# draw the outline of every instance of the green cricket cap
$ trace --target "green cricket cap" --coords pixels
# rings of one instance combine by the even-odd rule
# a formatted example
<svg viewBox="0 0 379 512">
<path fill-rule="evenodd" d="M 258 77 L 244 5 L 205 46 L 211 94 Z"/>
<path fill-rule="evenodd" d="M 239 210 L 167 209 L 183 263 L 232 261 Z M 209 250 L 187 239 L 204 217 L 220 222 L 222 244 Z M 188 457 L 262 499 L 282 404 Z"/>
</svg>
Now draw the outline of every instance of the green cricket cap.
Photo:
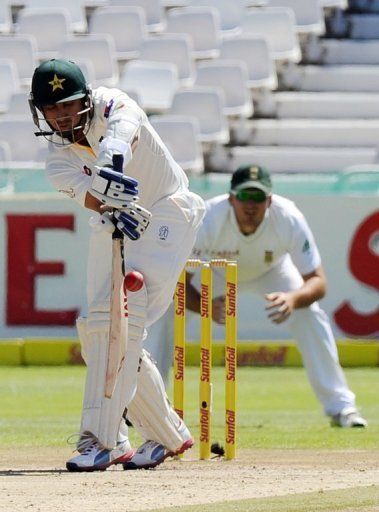
<svg viewBox="0 0 379 512">
<path fill-rule="evenodd" d="M 80 68 L 73 62 L 69 60 L 59 59 L 53 59 L 43 62 L 35 69 L 32 80 L 32 85 L 31 90 L 32 100 L 35 106 L 41 106 L 75 100 L 85 97 L 88 91 L 86 80 Z"/>
<path fill-rule="evenodd" d="M 259 189 L 266 193 L 266 195 L 270 195 L 272 190 L 272 184 L 270 175 L 268 171 L 263 167 L 256 165 L 243 165 L 238 168 L 232 175 L 231 182 L 231 191 L 237 192 L 243 189 L 254 188 Z"/>
</svg>

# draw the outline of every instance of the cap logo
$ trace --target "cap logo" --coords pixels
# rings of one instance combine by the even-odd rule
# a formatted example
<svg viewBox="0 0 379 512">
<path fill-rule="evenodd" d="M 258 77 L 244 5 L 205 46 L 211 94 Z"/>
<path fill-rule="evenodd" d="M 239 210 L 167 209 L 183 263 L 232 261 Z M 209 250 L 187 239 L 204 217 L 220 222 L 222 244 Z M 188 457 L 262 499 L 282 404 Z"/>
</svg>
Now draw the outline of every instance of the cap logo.
<svg viewBox="0 0 379 512">
<path fill-rule="evenodd" d="M 54 76 L 53 80 L 48 82 L 52 87 L 52 92 L 53 92 L 57 89 L 64 89 L 62 83 L 67 79 L 63 78 L 58 78 L 58 77 L 55 73 Z"/>
<path fill-rule="evenodd" d="M 259 168 L 255 166 L 254 166 L 249 169 L 250 179 L 254 181 L 256 181 L 258 180 Z"/>
</svg>

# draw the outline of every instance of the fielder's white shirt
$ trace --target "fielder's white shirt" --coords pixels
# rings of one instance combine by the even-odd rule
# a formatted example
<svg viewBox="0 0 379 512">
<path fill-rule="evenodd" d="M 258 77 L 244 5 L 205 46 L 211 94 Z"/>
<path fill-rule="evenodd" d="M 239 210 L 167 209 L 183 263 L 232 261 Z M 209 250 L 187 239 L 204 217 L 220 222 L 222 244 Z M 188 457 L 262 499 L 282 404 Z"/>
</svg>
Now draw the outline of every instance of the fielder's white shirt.
<svg viewBox="0 0 379 512">
<path fill-rule="evenodd" d="M 228 195 L 218 196 L 206 202 L 206 215 L 197 237 L 192 257 L 206 260 L 218 258 L 224 258 L 238 261 L 238 278 L 240 282 L 248 281 L 258 278 L 282 262 L 283 258 L 288 254 L 301 274 L 305 275 L 315 270 L 321 263 L 320 255 L 312 233 L 305 218 L 292 201 L 274 194 L 272 198 L 271 206 L 267 209 L 264 219 L 254 234 L 246 235 L 240 233 L 234 211 L 228 200 Z"/>
<path fill-rule="evenodd" d="M 100 87 L 92 91 L 94 113 L 86 137 L 91 147 L 86 147 L 77 143 L 66 146 L 60 146 L 50 143 L 46 166 L 47 176 L 54 188 L 74 199 L 83 206 L 86 194 L 90 188 L 96 171 L 95 165 L 99 165 L 99 146 L 101 139 L 110 136 L 131 143 L 135 135 L 139 134 L 139 142 L 131 160 L 124 168 L 124 174 L 137 179 L 139 183 L 139 195 L 141 205 L 149 209 L 160 199 L 174 193 L 182 188 L 188 188 L 188 180 L 183 170 L 174 160 L 158 135 L 152 127 L 144 111 L 125 93 L 117 89 Z M 57 142 L 61 139 L 56 137 Z"/>
</svg>

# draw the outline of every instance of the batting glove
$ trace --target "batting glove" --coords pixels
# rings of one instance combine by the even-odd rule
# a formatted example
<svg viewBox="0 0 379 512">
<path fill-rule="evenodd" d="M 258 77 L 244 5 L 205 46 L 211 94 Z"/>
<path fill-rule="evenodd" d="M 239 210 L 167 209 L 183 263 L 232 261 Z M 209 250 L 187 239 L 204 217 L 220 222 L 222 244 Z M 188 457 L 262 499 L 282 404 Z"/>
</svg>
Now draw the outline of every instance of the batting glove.
<svg viewBox="0 0 379 512">
<path fill-rule="evenodd" d="M 148 210 L 135 203 L 131 203 L 130 206 L 121 211 L 117 210 L 113 212 L 104 212 L 100 217 L 96 225 L 96 229 L 99 229 L 112 235 L 116 229 L 118 230 L 132 240 L 138 240 L 145 232 L 150 222 L 151 214 Z"/>
<path fill-rule="evenodd" d="M 132 203 L 138 201 L 138 181 L 119 172 L 110 167 L 100 168 L 94 178 L 92 184 L 92 188 L 88 191 L 103 204 L 118 209 L 122 209 L 131 206 Z"/>
<path fill-rule="evenodd" d="M 137 240 L 144 234 L 150 222 L 152 214 L 146 209 L 136 203 L 132 203 L 121 211 L 117 210 L 114 213 L 114 217 L 117 221 L 116 226 L 121 232 L 132 240 Z"/>
</svg>

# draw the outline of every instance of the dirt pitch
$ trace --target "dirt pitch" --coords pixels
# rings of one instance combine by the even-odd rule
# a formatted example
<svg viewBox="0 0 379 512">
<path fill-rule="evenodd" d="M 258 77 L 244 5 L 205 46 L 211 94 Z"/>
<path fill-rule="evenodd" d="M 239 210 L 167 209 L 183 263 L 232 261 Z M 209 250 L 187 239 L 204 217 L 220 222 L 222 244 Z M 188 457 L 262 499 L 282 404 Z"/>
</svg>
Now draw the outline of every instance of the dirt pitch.
<svg viewBox="0 0 379 512">
<path fill-rule="evenodd" d="M 65 460 L 72 455 L 67 449 L 46 449 L 0 450 L 0 510 L 6 512 L 30 511 L 35 512 L 70 512 L 79 510 L 113 512 L 146 511 L 178 505 L 208 503 L 247 498 L 259 498 L 306 492 L 366 486 L 379 483 L 379 451 L 324 451 L 320 452 L 297 450 L 241 450 L 236 460 L 228 462 L 216 458 L 207 462 L 195 460 L 196 453 L 190 454 L 180 461 L 170 460 L 154 470 L 125 472 L 119 467 L 102 472 L 83 474 L 68 473 L 64 469 Z"/>
</svg>

